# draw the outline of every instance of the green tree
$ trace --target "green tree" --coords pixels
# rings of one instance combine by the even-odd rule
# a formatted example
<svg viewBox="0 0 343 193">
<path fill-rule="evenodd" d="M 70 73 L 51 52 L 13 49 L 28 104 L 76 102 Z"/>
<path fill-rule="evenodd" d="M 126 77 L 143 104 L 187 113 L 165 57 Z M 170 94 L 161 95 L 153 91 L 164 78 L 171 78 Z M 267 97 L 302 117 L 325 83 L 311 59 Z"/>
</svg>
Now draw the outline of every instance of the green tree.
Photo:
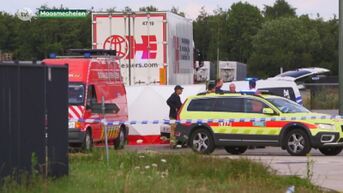
<svg viewBox="0 0 343 193">
<path fill-rule="evenodd" d="M 181 11 L 180 11 L 178 7 L 173 6 L 171 9 L 171 12 L 174 13 L 183 17 L 185 17 L 185 13 Z"/>
<path fill-rule="evenodd" d="M 227 48 L 226 50 L 227 45 L 226 44 L 227 40 L 226 31 L 225 25 L 226 25 L 227 12 L 226 12 L 219 8 L 220 9 L 218 9 L 214 11 L 215 15 L 209 16 L 206 22 L 207 27 L 208 26 L 205 30 L 207 30 L 210 34 L 207 38 L 209 39 L 208 52 L 208 59 L 212 61 L 216 61 L 217 59 L 222 60 L 227 60 L 228 56 L 228 52 L 226 52 Z"/>
<path fill-rule="evenodd" d="M 158 8 L 152 5 L 148 6 L 147 6 L 139 8 L 139 11 L 146 12 L 153 12 L 158 11 Z"/>
<path fill-rule="evenodd" d="M 311 19 L 306 15 L 300 17 L 304 24 L 308 29 L 312 29 L 316 30 L 319 35 L 320 47 L 316 47 L 315 49 L 311 51 L 313 58 L 313 66 L 321 67 L 330 69 L 333 74 L 338 75 L 338 19 L 334 18 L 328 21 L 324 21 L 323 19 L 319 17 L 315 19 Z"/>
<path fill-rule="evenodd" d="M 273 6 L 269 6 L 265 5 L 264 10 L 263 12 L 265 17 L 268 19 L 274 19 L 282 17 L 292 17 L 296 16 L 295 8 L 291 7 L 285 0 L 276 0 Z"/>
<path fill-rule="evenodd" d="M 14 54 L 15 59 L 22 60 L 28 60 L 35 59 L 40 60 L 48 57 L 49 53 L 54 52 L 60 55 L 64 54 L 65 50 L 72 48 L 91 48 L 91 18 L 89 14 L 87 18 L 77 19 L 52 19 L 34 18 L 29 22 L 24 22 L 13 16 L 9 17 L 12 19 L 6 19 L 6 24 L 9 35 L 5 44 L 8 50 Z M 48 6 L 43 6 L 39 9 L 48 9 Z M 56 9 L 67 9 L 61 6 Z M 2 18 L 0 15 L 0 23 Z M 2 46 L 0 42 L 0 50 Z"/>
<path fill-rule="evenodd" d="M 265 22 L 254 38 L 253 43 L 253 52 L 248 61 L 249 72 L 253 72 L 252 74 L 257 76 L 264 77 L 275 75 L 279 73 L 280 66 L 287 70 L 303 67 L 310 67 L 316 62 L 313 54 L 320 51 L 322 47 L 320 40 L 320 37 L 317 31 L 312 27 L 307 26 L 302 19 L 294 17 L 295 18 L 282 18 Z"/>
<path fill-rule="evenodd" d="M 198 16 L 194 22 L 193 20 L 193 37 L 195 45 L 195 48 L 199 49 L 203 56 L 205 60 L 209 60 L 209 58 L 208 56 L 210 51 L 209 48 L 210 40 L 212 35 L 213 35 L 210 30 L 210 25 L 208 21 L 209 19 L 209 14 L 206 12 L 205 7 L 202 7 L 200 12 Z"/>
<path fill-rule="evenodd" d="M 132 12 L 133 11 L 132 8 L 129 7 L 129 6 L 125 6 L 127 7 L 124 7 L 123 12 Z"/>
<path fill-rule="evenodd" d="M 112 13 L 117 12 L 117 8 L 115 7 L 110 7 L 112 8 L 108 8 L 107 7 L 106 12 Z"/>
<path fill-rule="evenodd" d="M 229 10 L 227 15 L 226 30 L 226 35 L 227 39 L 226 44 L 226 51 L 229 57 L 228 59 L 242 62 L 246 63 L 252 51 L 252 41 L 253 37 L 257 34 L 258 30 L 260 29 L 263 22 L 263 18 L 259 9 L 255 6 L 251 5 L 247 3 L 238 2 L 240 3 L 234 3 Z"/>
<path fill-rule="evenodd" d="M 0 12 L 0 50 L 3 51 L 7 51 L 11 49 L 11 45 L 9 43 L 11 42 L 11 38 L 13 41 L 13 35 L 15 35 L 10 33 L 13 32 L 13 28 L 14 20 L 13 16 L 3 12 Z"/>
</svg>

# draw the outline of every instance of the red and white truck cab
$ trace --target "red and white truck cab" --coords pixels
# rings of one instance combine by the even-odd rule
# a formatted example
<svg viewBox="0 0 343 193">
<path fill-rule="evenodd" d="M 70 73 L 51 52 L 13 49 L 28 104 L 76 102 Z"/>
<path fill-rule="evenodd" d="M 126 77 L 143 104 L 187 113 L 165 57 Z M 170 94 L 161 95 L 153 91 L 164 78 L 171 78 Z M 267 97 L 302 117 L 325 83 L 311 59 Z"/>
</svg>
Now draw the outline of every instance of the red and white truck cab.
<svg viewBox="0 0 343 193">
<path fill-rule="evenodd" d="M 69 99 L 69 147 L 80 147 L 86 150 L 92 149 L 93 144 L 102 144 L 105 140 L 105 127 L 98 121 L 88 121 L 86 120 L 94 119 L 98 120 L 105 119 L 108 121 L 128 121 L 128 114 L 126 92 L 122 79 L 119 65 L 116 61 L 114 56 L 108 54 L 116 51 L 94 50 L 73 50 L 84 55 L 80 56 L 70 56 L 46 59 L 41 62 L 46 65 L 68 65 L 69 69 L 69 87 L 68 91 Z M 127 140 L 128 132 L 128 127 L 123 124 L 118 124 L 107 126 L 108 134 L 108 142 L 113 143 L 115 148 L 119 149 L 123 148 Z M 102 107 L 102 101 L 104 101 L 105 111 Z"/>
</svg>

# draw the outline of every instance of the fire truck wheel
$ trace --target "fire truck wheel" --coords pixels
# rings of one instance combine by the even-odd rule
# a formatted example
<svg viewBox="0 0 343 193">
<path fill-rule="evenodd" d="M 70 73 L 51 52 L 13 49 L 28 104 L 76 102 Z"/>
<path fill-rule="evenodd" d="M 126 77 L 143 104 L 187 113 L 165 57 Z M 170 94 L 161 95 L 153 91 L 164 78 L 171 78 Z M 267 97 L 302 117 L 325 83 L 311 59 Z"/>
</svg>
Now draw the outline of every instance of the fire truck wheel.
<svg viewBox="0 0 343 193">
<path fill-rule="evenodd" d="M 90 151 L 92 150 L 93 142 L 92 136 L 90 130 L 87 130 L 85 135 L 84 142 L 83 141 L 82 149 L 85 151 Z"/>
<path fill-rule="evenodd" d="M 117 149 L 123 149 L 126 141 L 125 138 L 125 128 L 123 127 L 121 127 L 120 132 L 118 136 L 114 141 L 114 148 Z"/>
</svg>

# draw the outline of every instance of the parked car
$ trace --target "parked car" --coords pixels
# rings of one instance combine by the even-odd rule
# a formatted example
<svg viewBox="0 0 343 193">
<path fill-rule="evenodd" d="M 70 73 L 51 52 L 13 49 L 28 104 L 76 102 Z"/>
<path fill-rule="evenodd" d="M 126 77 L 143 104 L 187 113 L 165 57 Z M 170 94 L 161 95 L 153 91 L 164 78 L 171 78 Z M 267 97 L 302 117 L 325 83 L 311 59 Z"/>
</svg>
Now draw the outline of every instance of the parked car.
<svg viewBox="0 0 343 193">
<path fill-rule="evenodd" d="M 317 148 L 325 155 L 337 155 L 342 151 L 343 143 L 343 120 L 319 119 L 303 119 L 300 117 L 317 116 L 324 116 L 321 114 L 312 113 L 304 107 L 292 101 L 285 98 L 272 95 L 264 94 L 226 93 L 222 94 L 210 93 L 212 94 L 202 94 L 189 97 L 183 105 L 179 113 L 178 120 L 212 120 L 202 123 L 197 123 L 183 122 L 183 124 L 178 124 L 176 131 L 177 140 L 182 143 L 186 143 L 190 147 L 196 152 L 204 154 L 209 154 L 213 152 L 216 147 L 224 147 L 227 152 L 233 154 L 241 154 L 245 152 L 249 146 L 277 146 L 287 150 L 290 155 L 301 156 L 305 155 L 310 152 L 311 148 Z M 213 120 L 224 119 L 223 122 Z M 281 120 L 280 117 L 287 118 Z M 232 121 L 227 121 L 230 119 L 235 119 Z"/>
<path fill-rule="evenodd" d="M 300 68 L 295 70 L 287 71 L 283 73 L 279 74 L 274 77 L 269 78 L 266 80 L 279 80 L 295 82 L 298 86 L 299 89 L 305 89 L 305 87 L 304 83 L 307 82 L 315 82 L 326 77 L 326 74 L 330 72 L 330 70 L 323 68 L 314 67 L 311 67 L 307 68 Z"/>
</svg>

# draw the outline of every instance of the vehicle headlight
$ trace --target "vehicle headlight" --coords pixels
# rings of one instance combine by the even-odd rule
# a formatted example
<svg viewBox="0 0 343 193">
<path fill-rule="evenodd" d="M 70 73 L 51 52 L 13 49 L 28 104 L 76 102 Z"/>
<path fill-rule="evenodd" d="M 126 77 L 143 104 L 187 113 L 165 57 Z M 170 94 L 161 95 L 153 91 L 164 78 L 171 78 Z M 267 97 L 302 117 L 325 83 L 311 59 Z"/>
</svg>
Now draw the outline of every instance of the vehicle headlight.
<svg viewBox="0 0 343 193">
<path fill-rule="evenodd" d="M 326 130 L 335 131 L 336 129 L 335 125 L 331 124 L 325 124 L 319 123 L 321 124 L 316 124 L 318 129 Z"/>
<path fill-rule="evenodd" d="M 68 128 L 76 128 L 76 122 L 72 121 L 71 120 L 68 124 Z"/>
</svg>

